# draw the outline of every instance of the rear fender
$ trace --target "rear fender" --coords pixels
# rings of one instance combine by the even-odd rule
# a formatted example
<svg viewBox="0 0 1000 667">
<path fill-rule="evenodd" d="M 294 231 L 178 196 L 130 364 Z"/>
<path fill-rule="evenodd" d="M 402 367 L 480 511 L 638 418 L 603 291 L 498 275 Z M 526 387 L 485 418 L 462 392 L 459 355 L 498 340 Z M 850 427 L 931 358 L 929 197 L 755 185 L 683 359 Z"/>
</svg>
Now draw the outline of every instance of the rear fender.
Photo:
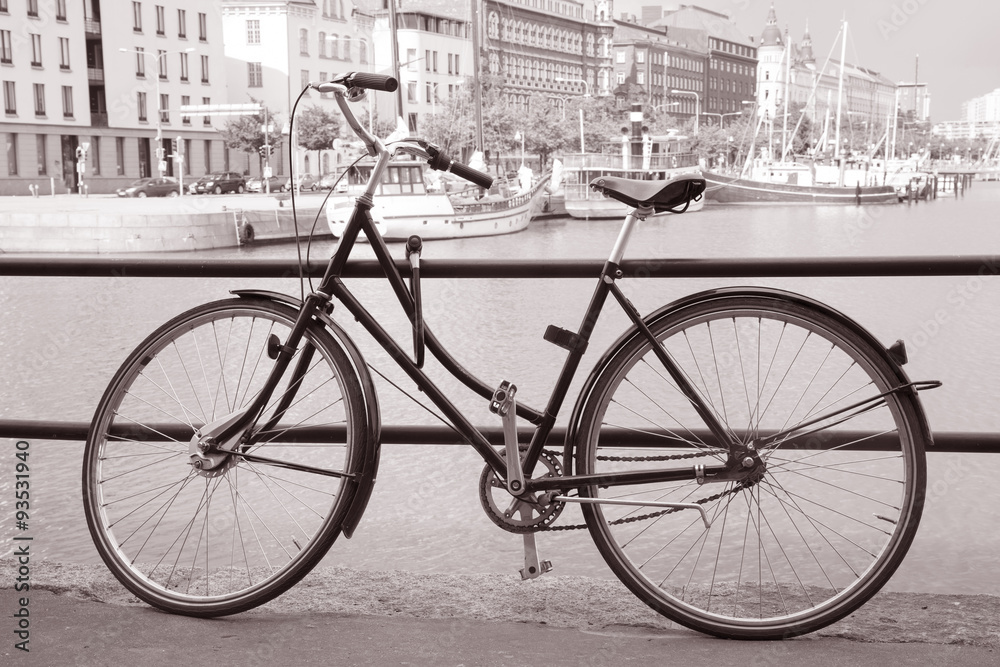
<svg viewBox="0 0 1000 667">
<path fill-rule="evenodd" d="M 844 325 L 872 346 L 893 369 L 900 384 L 906 384 L 911 381 L 898 362 L 899 354 L 891 353 L 869 332 L 846 315 L 816 300 L 788 291 L 771 288 L 729 287 L 709 290 L 683 297 L 663 307 L 642 319 L 650 327 L 679 310 L 699 302 L 722 298 L 757 297 L 774 298 L 792 302 L 820 312 Z M 564 467 L 568 476 L 574 474 L 574 456 L 584 408 L 594 389 L 598 377 L 613 363 L 624 347 L 642 334 L 634 324 L 612 344 L 596 364 L 586 380 L 574 406 L 568 426 L 564 446 Z M 932 436 L 923 409 L 918 409 L 920 425 L 926 443 L 933 444 Z"/>
<path fill-rule="evenodd" d="M 356 486 L 353 499 L 345 517 L 342 527 L 343 534 L 348 538 L 352 536 L 368 504 L 376 478 L 380 457 L 381 416 L 375 387 L 361 352 L 342 328 L 326 313 L 320 313 L 319 317 L 337 342 L 348 356 L 361 384 L 367 423 L 362 433 L 365 439 L 356 450 L 355 456 L 361 456 L 359 474 L 353 479 Z M 237 290 L 232 293 L 241 298 L 249 298 L 264 299 L 284 304 L 299 309 L 302 304 L 301 300 L 282 293 L 262 290 Z"/>
</svg>

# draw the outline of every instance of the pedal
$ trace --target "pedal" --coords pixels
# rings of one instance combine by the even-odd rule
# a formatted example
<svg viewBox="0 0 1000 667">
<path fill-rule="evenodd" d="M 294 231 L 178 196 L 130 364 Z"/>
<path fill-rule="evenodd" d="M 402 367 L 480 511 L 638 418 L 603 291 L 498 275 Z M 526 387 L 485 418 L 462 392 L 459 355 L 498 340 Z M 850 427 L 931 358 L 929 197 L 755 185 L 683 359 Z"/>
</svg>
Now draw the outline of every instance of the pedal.
<svg viewBox="0 0 1000 667">
<path fill-rule="evenodd" d="M 535 534 L 532 532 L 523 534 L 525 561 L 525 567 L 519 571 L 523 580 L 533 579 L 538 577 L 552 569 L 552 565 L 550 561 L 544 560 L 539 561 L 535 540 Z M 523 519 L 529 519 L 531 510 L 523 507 L 520 511 Z"/>
<path fill-rule="evenodd" d="M 490 405 L 490 411 L 501 416 L 503 423 L 505 449 L 508 471 L 507 487 L 512 495 L 518 496 L 524 491 L 524 479 L 520 464 L 520 457 L 516 423 L 516 386 L 505 380 L 494 393 Z"/>
</svg>

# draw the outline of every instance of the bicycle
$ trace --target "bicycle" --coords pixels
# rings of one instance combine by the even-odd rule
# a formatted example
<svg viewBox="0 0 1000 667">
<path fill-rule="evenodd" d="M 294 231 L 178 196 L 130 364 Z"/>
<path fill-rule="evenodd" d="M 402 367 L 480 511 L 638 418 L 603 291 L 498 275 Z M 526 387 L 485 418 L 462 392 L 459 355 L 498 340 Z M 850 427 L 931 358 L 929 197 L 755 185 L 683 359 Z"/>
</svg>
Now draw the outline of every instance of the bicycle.
<svg viewBox="0 0 1000 667">
<path fill-rule="evenodd" d="M 486 463 L 479 481 L 480 502 L 492 522 L 524 539 L 526 579 L 550 569 L 536 550 L 535 535 L 552 529 L 566 504 L 579 504 L 594 542 L 616 576 L 647 605 L 680 624 L 713 635 L 735 638 L 780 638 L 811 632 L 850 614 L 880 589 L 900 564 L 918 528 L 926 480 L 924 452 L 932 437 L 916 392 L 940 383 L 909 381 L 901 341 L 887 349 L 850 318 L 808 297 L 770 288 L 722 288 L 690 295 L 642 317 L 619 288 L 622 258 L 635 225 L 656 212 L 680 212 L 706 185 L 696 174 L 658 182 L 599 178 L 591 186 L 631 206 L 577 332 L 549 325 L 543 337 L 568 353 L 544 410 L 517 403 L 515 386 L 505 381 L 497 388 L 475 377 L 450 355 L 423 321 L 420 282 L 421 241 L 414 236 L 406 245 L 407 264 L 396 266 L 369 215 L 376 186 L 392 155 L 409 154 L 487 188 L 491 181 L 420 138 L 385 144 L 363 128 L 348 106 L 367 90 L 395 91 L 393 78 L 351 72 L 323 85 L 377 163 L 318 287 L 303 299 L 261 290 L 237 290 L 232 298 L 201 305 L 170 320 L 142 342 L 117 371 L 95 411 L 84 454 L 83 491 L 88 526 L 104 562 L 125 587 L 150 605 L 172 612 L 208 617 L 244 612 L 285 592 L 317 564 L 341 533 L 350 538 L 364 513 L 378 470 L 381 420 L 373 379 L 359 349 L 331 315 L 335 298 L 385 350 Z M 378 324 L 340 278 L 358 234 L 364 233 L 413 328 L 412 357 Z M 632 324 L 597 361 L 572 409 L 562 452 L 544 448 L 607 298 L 621 306 Z M 496 449 L 423 372 L 425 349 L 454 377 L 487 401 L 503 423 L 504 446 Z M 517 419 L 534 425 L 530 441 L 518 441 Z"/>
</svg>

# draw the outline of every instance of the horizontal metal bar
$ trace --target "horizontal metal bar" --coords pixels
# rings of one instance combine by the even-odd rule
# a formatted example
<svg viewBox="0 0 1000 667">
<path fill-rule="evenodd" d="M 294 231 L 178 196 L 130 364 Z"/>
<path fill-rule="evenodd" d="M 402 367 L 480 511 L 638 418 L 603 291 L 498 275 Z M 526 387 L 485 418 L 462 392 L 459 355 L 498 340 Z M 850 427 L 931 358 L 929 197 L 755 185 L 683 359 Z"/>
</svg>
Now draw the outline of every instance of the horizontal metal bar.
<svg viewBox="0 0 1000 667">
<path fill-rule="evenodd" d="M 0 420 L 0 438 L 14 438 L 63 441 L 85 441 L 89 427 L 89 422 L 62 422 L 35 420 Z M 892 435 L 876 436 L 856 431 L 826 431 L 821 441 L 815 433 L 806 440 L 790 439 L 781 446 L 786 449 L 799 448 L 807 449 L 841 447 L 852 450 L 882 451 L 888 448 L 893 440 Z M 457 432 L 446 426 L 383 425 L 381 433 L 382 444 L 433 445 L 461 445 L 466 444 Z M 929 450 L 933 452 L 977 453 L 1000 453 L 1000 433 L 942 432 L 933 434 L 934 443 Z M 653 433 L 639 433 L 633 430 L 605 428 L 601 434 L 603 446 L 639 448 L 664 445 L 664 436 Z M 143 431 L 138 427 L 123 428 L 121 433 L 134 437 L 138 435 L 150 440 L 169 437 L 182 441 L 189 439 L 192 433 L 189 427 L 155 425 L 156 430 L 162 434 L 158 436 L 150 430 Z M 324 437 L 332 441 L 344 439 L 344 427 L 315 427 L 290 431 L 288 437 Z M 505 445 L 502 426 L 486 427 L 478 427 L 494 447 Z M 557 427 L 552 430 L 546 444 L 551 447 L 561 447 L 566 437 L 566 427 Z M 534 429 L 522 428 L 518 430 L 519 440 L 529 442 Z M 710 436 L 706 433 L 693 434 L 708 443 Z M 674 440 L 674 446 L 682 447 L 683 443 Z"/>
<path fill-rule="evenodd" d="M 967 256 L 878 257 L 712 258 L 635 259 L 622 261 L 621 268 L 627 277 L 754 277 L 939 276 L 1000 274 L 1000 255 L 971 255 Z M 0 275 L 100 277 L 203 277 L 296 278 L 300 271 L 294 262 L 286 259 L 166 258 L 93 257 L 36 255 L 1 255 Z M 421 259 L 421 278 L 598 278 L 604 260 L 440 260 Z M 352 260 L 347 263 L 343 276 L 355 278 L 375 278 L 383 275 L 376 260 Z M 302 270 L 305 276 L 322 277 L 327 260 L 313 261 Z M 409 264 L 401 258 L 396 263 L 403 275 L 409 274 Z"/>
</svg>

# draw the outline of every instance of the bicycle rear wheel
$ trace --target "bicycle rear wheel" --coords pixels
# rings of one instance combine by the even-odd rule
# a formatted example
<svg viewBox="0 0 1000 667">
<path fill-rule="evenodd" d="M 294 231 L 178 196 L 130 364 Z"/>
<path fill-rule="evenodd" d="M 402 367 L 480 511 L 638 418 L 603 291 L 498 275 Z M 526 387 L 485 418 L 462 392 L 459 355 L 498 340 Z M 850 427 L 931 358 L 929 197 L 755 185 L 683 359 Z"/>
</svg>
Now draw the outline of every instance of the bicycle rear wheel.
<svg viewBox="0 0 1000 667">
<path fill-rule="evenodd" d="M 299 580 L 321 559 L 337 536 L 356 489 L 350 478 L 363 458 L 366 422 L 358 376 L 347 355 L 323 327 L 312 323 L 257 424 L 259 439 L 210 470 L 194 468 L 191 458 L 195 430 L 246 407 L 258 394 L 271 369 L 276 345 L 285 343 L 298 311 L 267 300 L 240 298 L 206 304 L 178 316 L 155 331 L 129 356 L 109 385 L 94 416 L 84 454 L 83 485 L 85 514 L 94 543 L 111 572 L 138 598 L 161 609 L 198 616 L 215 616 L 240 612 L 275 598 Z M 308 363 L 300 383 L 291 382 L 292 371 L 305 354 Z M 281 397 L 292 397 L 282 413 Z"/>
<path fill-rule="evenodd" d="M 713 523 L 706 529 L 697 511 L 638 506 L 586 505 L 583 509 L 593 539 L 616 575 L 648 605 L 686 627 L 728 638 L 781 638 L 813 631 L 848 615 L 879 590 L 899 565 L 916 532 L 922 508 L 925 482 L 925 423 L 913 389 L 893 390 L 906 382 L 881 351 L 846 321 L 794 299 L 778 296 L 744 295 L 705 299 L 684 305 L 658 319 L 650 329 L 730 434 L 742 443 L 754 443 L 765 468 L 759 479 L 700 484 L 694 480 L 579 489 L 582 496 L 619 500 L 700 503 Z M 640 334 L 623 344 L 596 379 L 582 413 L 576 457 L 578 474 L 676 468 L 685 464 L 724 465 L 727 457 Z"/>
</svg>

